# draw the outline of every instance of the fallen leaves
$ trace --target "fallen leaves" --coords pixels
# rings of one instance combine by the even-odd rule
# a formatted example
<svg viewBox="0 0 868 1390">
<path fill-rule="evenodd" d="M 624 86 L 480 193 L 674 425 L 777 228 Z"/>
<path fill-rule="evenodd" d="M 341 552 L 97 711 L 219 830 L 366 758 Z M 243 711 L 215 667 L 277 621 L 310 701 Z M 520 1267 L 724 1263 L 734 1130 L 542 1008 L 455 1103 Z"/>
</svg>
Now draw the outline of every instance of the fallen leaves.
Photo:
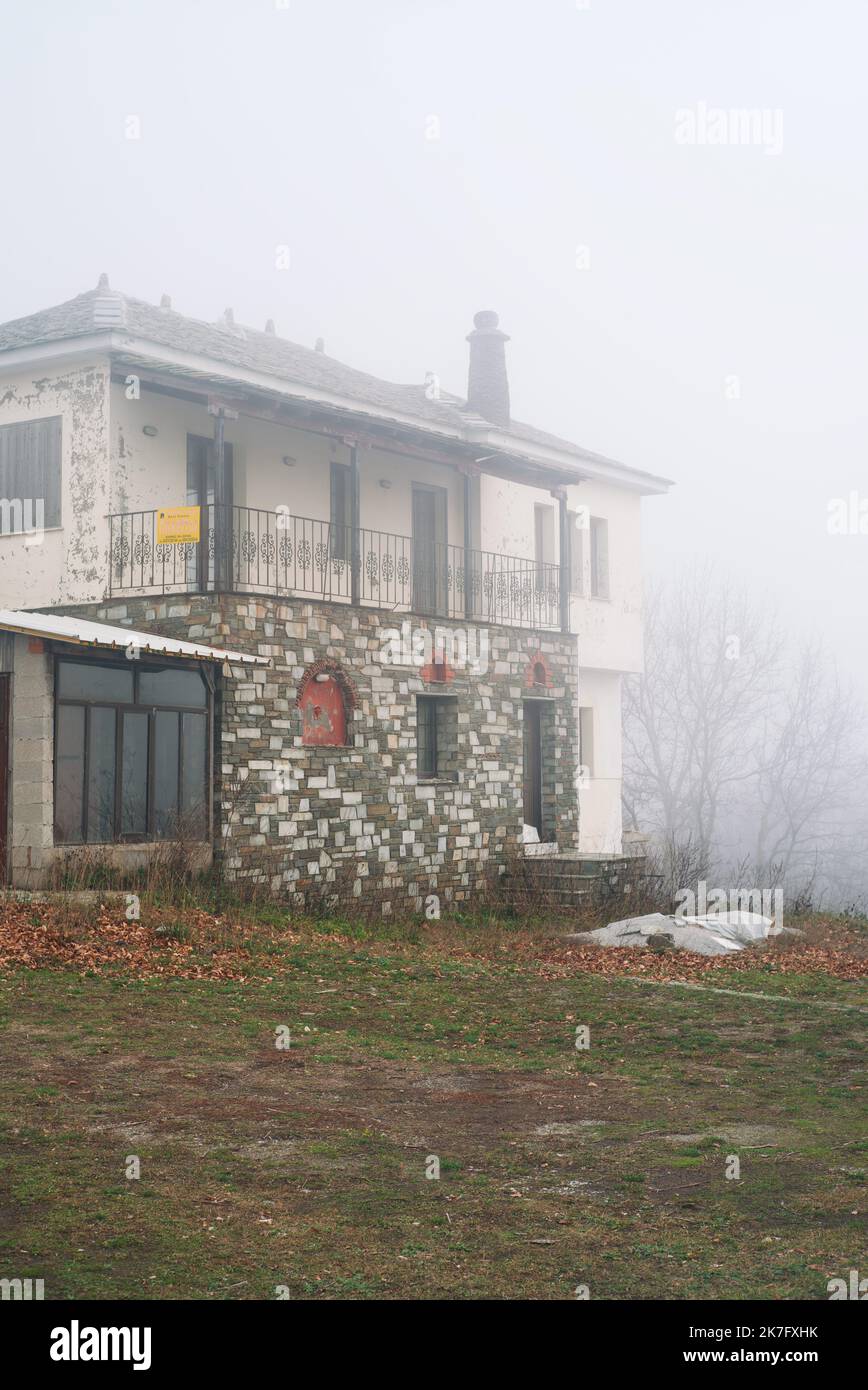
<svg viewBox="0 0 868 1390">
<path fill-rule="evenodd" d="M 339 950 L 359 948 L 359 943 L 331 933 L 316 935 L 316 928 L 299 923 L 277 927 L 250 919 L 234 923 L 196 908 L 151 908 L 137 921 L 127 921 L 122 908 L 108 903 L 72 917 L 60 902 L 26 903 L 10 900 L 0 904 L 0 968 L 71 969 L 82 973 L 120 971 L 134 976 L 220 980 L 244 983 L 250 979 L 271 980 L 293 969 L 293 947 L 310 936 Z M 822 975 L 852 982 L 868 977 L 868 957 L 863 938 L 832 918 L 815 924 L 809 937 L 758 947 L 722 957 L 706 957 L 687 952 L 654 953 L 638 948 L 603 949 L 594 944 L 566 943 L 562 937 L 512 929 L 496 938 L 488 934 L 476 944 L 473 933 L 441 923 L 436 938 L 426 936 L 425 945 L 401 939 L 368 943 L 371 952 L 425 959 L 436 972 L 438 959 L 518 965 L 548 980 L 586 974 L 615 977 L 632 976 L 663 982 L 686 982 L 713 977 L 718 972 L 762 971 L 771 975 Z M 333 986 L 318 992 L 333 993 Z"/>
</svg>

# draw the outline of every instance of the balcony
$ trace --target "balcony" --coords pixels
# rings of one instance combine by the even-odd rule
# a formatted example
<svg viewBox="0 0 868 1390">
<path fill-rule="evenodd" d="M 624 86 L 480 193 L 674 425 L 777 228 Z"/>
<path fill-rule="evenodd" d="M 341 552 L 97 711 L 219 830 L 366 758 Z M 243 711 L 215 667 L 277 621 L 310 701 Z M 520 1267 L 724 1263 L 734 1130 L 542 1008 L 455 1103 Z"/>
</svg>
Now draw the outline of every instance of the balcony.
<svg viewBox="0 0 868 1390">
<path fill-rule="evenodd" d="M 238 506 L 224 507 L 211 504 L 201 509 L 200 542 L 158 543 L 156 510 L 111 515 L 109 595 L 166 595 L 207 591 L 294 597 L 375 607 L 394 612 L 412 612 L 444 618 L 465 619 L 530 629 L 562 630 L 561 572 L 558 565 L 430 541 L 420 542 L 403 535 L 338 525 L 315 519 Z"/>
</svg>

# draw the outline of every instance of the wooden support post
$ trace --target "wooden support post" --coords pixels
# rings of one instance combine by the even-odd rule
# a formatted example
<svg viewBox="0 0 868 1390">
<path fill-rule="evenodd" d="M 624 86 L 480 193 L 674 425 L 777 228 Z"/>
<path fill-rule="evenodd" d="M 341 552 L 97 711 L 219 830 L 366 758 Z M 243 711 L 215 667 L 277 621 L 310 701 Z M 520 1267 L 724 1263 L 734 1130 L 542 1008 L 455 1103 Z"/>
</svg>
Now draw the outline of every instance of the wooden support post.
<svg viewBox="0 0 868 1390">
<path fill-rule="evenodd" d="M 556 494 L 559 508 L 559 583 L 560 629 L 562 633 L 568 634 L 570 630 L 570 536 L 566 492 L 562 489 L 558 489 Z"/>
<path fill-rule="evenodd" d="M 350 514 L 351 536 L 351 603 L 356 606 L 360 604 L 361 558 L 360 506 L 358 444 L 352 443 L 350 447 Z"/>
<path fill-rule="evenodd" d="M 463 479 L 463 514 L 464 536 L 464 611 L 466 619 L 471 619 L 473 615 L 473 602 L 472 569 L 473 560 L 472 547 L 472 519 L 471 515 L 472 499 L 472 480 L 469 474 L 465 473 Z"/>
<path fill-rule="evenodd" d="M 232 574 L 231 540 L 232 536 L 232 489 L 226 466 L 225 419 L 237 419 L 237 411 L 228 408 L 218 400 L 209 400 L 208 411 L 215 418 L 212 444 L 214 467 L 214 588 L 217 593 L 231 588 Z M 205 524 L 200 531 L 200 581 L 203 592 L 208 588 L 209 566 L 208 545 L 206 479 L 201 480 L 200 504 L 202 508 L 202 519 Z"/>
<path fill-rule="evenodd" d="M 215 538 L 214 561 L 214 586 L 217 593 L 223 592 L 225 588 L 226 570 L 226 550 L 228 539 L 228 528 L 226 524 L 225 505 L 226 494 L 225 483 L 225 417 L 221 407 L 215 415 L 213 440 L 215 481 L 214 492 L 214 528 Z M 205 574 L 207 579 L 207 543 L 205 549 Z M 200 554 L 202 545 L 200 532 Z"/>
</svg>

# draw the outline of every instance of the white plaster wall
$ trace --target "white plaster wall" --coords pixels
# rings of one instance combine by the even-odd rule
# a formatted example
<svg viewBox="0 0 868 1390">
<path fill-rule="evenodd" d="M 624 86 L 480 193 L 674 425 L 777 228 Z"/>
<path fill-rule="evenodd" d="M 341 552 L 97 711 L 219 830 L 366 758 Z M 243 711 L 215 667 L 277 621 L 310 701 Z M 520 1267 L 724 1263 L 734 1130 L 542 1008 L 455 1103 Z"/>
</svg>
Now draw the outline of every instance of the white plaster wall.
<svg viewBox="0 0 868 1390">
<path fill-rule="evenodd" d="M 622 760 L 621 673 L 642 671 L 641 562 L 641 497 L 637 493 L 605 483 L 587 481 L 567 489 L 568 508 L 572 511 L 585 506 L 591 516 L 606 518 L 608 526 L 609 599 L 597 599 L 590 597 L 590 535 L 586 530 L 582 536 L 582 593 L 571 598 L 571 629 L 577 636 L 579 667 L 579 705 L 592 707 L 594 714 L 594 775 L 588 786 L 579 790 L 580 821 L 579 838 L 580 851 L 591 854 L 617 854 L 622 850 Z M 481 548 L 534 558 L 534 505 L 554 500 L 543 490 L 484 476 L 481 480 L 482 507 Z M 555 555 L 560 551 L 556 530 Z"/>
<path fill-rule="evenodd" d="M 481 549 L 489 551 L 533 560 L 535 556 L 534 527 L 534 509 L 536 505 L 549 505 L 553 510 L 554 528 L 553 563 L 559 563 L 559 539 L 558 504 L 548 490 L 503 480 L 489 475 L 482 475 L 480 482 L 481 529 Z"/>
<path fill-rule="evenodd" d="M 212 436 L 214 420 L 203 407 L 144 391 L 139 400 L 127 400 L 123 385 L 112 385 L 112 418 L 113 466 L 112 512 L 128 512 L 186 503 L 186 434 Z M 291 515 L 328 521 L 330 516 L 330 462 L 349 463 L 350 447 L 325 436 L 245 416 L 225 422 L 225 439 L 233 445 L 235 505 L 274 511 L 279 506 L 287 506 Z M 463 480 L 457 472 L 447 467 L 375 449 L 359 450 L 361 527 L 406 536 L 412 535 L 412 482 L 425 483 L 448 489 L 447 519 L 449 544 L 463 545 Z M 142 433 L 144 425 L 156 426 L 158 433 L 153 438 Z M 290 467 L 283 463 L 284 456 L 295 461 Z"/>
<path fill-rule="evenodd" d="M 593 708 L 593 774 L 587 786 L 579 788 L 579 849 L 585 853 L 618 854 L 622 847 L 622 811 L 621 807 L 622 765 L 621 677 L 616 673 L 579 667 L 579 706 Z"/>
<path fill-rule="evenodd" d="M 0 425 L 61 415 L 61 525 L 38 536 L 0 535 L 0 607 L 36 608 L 64 603 L 97 601 L 104 596 L 107 580 L 109 485 L 109 377 L 107 361 L 97 360 L 87 365 L 14 375 L 6 374 L 0 365 Z"/>
<path fill-rule="evenodd" d="M 568 489 L 568 505 L 572 511 L 581 506 L 588 507 L 590 515 L 605 518 L 608 523 L 609 596 L 603 599 L 590 597 L 590 533 L 585 531 L 582 537 L 583 572 L 582 595 L 571 598 L 571 629 L 578 635 L 580 665 L 590 668 L 623 672 L 640 672 L 643 668 L 642 642 L 641 499 L 639 494 L 607 484 L 588 481 Z"/>
<path fill-rule="evenodd" d="M 571 597 L 571 630 L 579 636 L 579 661 L 591 668 L 625 672 L 642 670 L 641 567 L 640 494 L 608 484 L 588 481 L 567 489 L 568 506 L 571 512 L 584 505 L 591 515 L 608 520 L 609 568 L 609 599 L 597 599 L 590 597 L 590 537 L 587 531 L 582 536 L 582 594 Z M 534 506 L 551 504 L 555 510 L 554 562 L 559 561 L 559 537 L 556 502 L 547 491 L 483 475 L 481 482 L 481 549 L 534 559 Z"/>
</svg>

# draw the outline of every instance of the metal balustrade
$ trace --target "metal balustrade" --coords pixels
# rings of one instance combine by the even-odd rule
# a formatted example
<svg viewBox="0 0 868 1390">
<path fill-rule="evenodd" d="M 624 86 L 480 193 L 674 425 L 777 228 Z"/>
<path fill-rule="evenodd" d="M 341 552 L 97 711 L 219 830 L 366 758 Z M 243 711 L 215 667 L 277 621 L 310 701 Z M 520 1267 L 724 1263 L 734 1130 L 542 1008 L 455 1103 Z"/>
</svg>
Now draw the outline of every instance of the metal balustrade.
<svg viewBox="0 0 868 1390">
<path fill-rule="evenodd" d="M 211 504 L 201 507 L 200 542 L 158 543 L 156 509 L 110 515 L 110 595 L 228 592 L 296 597 L 362 604 L 396 612 L 412 612 L 444 618 L 468 619 L 528 628 L 557 630 L 560 625 L 560 568 L 555 564 L 435 542 L 415 542 L 409 537 L 362 527 L 357 530 L 325 521 L 243 506 L 221 507 Z"/>
</svg>

